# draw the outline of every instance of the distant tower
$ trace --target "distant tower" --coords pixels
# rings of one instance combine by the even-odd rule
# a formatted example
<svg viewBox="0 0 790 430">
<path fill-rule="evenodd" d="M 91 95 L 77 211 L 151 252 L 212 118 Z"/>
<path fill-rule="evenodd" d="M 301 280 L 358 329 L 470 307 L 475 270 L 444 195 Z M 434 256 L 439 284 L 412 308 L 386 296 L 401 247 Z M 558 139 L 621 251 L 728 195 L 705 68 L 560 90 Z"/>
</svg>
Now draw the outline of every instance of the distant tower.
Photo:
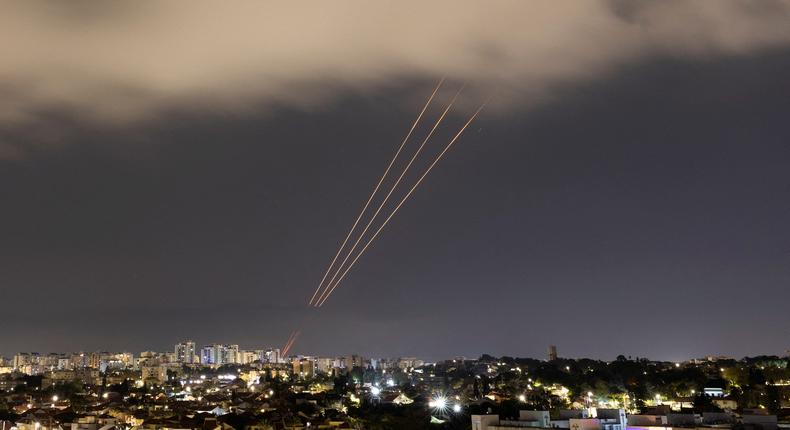
<svg viewBox="0 0 790 430">
<path fill-rule="evenodd" d="M 557 347 L 554 345 L 550 345 L 548 349 L 548 361 L 552 361 L 557 360 Z"/>
</svg>

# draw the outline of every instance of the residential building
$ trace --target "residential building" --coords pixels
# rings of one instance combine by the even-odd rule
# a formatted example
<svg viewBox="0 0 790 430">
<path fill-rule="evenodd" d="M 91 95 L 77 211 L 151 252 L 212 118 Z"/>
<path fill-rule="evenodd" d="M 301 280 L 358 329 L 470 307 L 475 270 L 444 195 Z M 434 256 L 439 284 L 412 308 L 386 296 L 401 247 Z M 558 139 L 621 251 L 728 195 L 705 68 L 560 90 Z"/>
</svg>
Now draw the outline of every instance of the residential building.
<svg viewBox="0 0 790 430">
<path fill-rule="evenodd" d="M 315 367 L 316 361 L 311 357 L 301 357 L 293 360 L 292 363 L 293 369 L 293 373 L 295 377 L 301 379 L 305 379 L 312 378 L 315 374 Z"/>
<path fill-rule="evenodd" d="M 187 340 L 182 342 L 175 345 L 175 361 L 181 363 L 185 363 L 189 364 L 193 363 L 196 351 L 195 342 L 191 340 Z"/>
<path fill-rule="evenodd" d="M 161 384 L 167 381 L 167 375 L 166 368 L 163 364 L 152 362 L 148 362 L 140 368 L 142 373 L 141 378 L 144 382 L 152 382 L 156 383 Z"/>
</svg>

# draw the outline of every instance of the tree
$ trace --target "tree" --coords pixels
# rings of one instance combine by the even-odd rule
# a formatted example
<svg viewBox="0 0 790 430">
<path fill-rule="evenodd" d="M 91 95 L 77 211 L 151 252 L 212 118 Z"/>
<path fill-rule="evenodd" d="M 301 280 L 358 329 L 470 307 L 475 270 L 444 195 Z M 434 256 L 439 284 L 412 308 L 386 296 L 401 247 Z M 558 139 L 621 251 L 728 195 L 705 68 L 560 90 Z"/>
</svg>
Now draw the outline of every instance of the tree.
<svg viewBox="0 0 790 430">
<path fill-rule="evenodd" d="M 720 408 L 715 405 L 710 397 L 702 393 L 698 393 L 693 400 L 693 408 L 694 412 L 699 414 L 707 412 L 721 412 Z"/>
<path fill-rule="evenodd" d="M 349 386 L 349 376 L 346 374 L 341 374 L 334 378 L 334 382 L 333 389 L 336 394 L 342 395 L 348 392 Z"/>
<path fill-rule="evenodd" d="M 772 385 L 767 385 L 766 388 L 764 405 L 771 413 L 776 413 L 780 410 L 781 406 L 781 394 L 778 386 Z"/>
</svg>

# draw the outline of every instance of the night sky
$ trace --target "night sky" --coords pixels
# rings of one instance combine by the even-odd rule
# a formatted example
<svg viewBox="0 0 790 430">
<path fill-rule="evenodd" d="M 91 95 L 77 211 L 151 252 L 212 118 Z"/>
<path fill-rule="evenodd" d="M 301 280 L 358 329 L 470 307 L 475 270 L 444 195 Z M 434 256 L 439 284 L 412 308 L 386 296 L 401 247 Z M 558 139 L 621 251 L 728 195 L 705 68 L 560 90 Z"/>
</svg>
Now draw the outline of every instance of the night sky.
<svg viewBox="0 0 790 430">
<path fill-rule="evenodd" d="M 416 356 L 432 359 L 483 354 L 544 357 L 549 344 L 557 344 L 560 356 L 612 359 L 619 354 L 674 360 L 709 355 L 784 354 L 790 344 L 790 39 L 767 31 L 773 39 L 740 44 L 736 50 L 707 48 L 679 54 L 666 47 L 603 58 L 591 74 L 563 74 L 563 79 L 523 78 L 538 87 L 519 86 L 522 69 L 508 52 L 504 72 L 491 63 L 489 81 L 483 68 L 449 70 L 442 102 L 465 80 L 470 84 L 461 104 L 426 150 L 433 155 L 486 95 L 495 94 L 492 102 L 409 200 L 321 310 L 305 306 L 339 244 L 447 63 L 413 63 L 399 71 L 367 70 L 372 76 L 358 83 L 319 73 L 295 80 L 299 98 L 274 97 L 270 88 L 252 88 L 241 105 L 232 101 L 237 89 L 221 93 L 226 86 L 199 86 L 205 97 L 185 98 L 183 87 L 173 103 L 159 86 L 120 90 L 97 84 L 109 94 L 134 92 L 132 107 L 104 114 L 126 98 L 98 95 L 83 83 L 61 93 L 52 82 L 74 82 L 65 71 L 61 81 L 40 77 L 42 85 L 19 85 L 11 57 L 0 59 L 0 93 L 14 101 L 0 103 L 0 354 L 9 356 L 18 351 L 169 350 L 176 341 L 239 343 L 242 348 L 281 347 L 295 327 L 303 332 L 292 353 L 325 355 Z M 80 101 L 82 96 L 109 103 L 89 110 Z M 627 22 L 630 16 L 613 2 L 606 9 Z M 112 20 L 119 11 L 103 12 L 95 19 Z M 100 81 L 106 71 L 100 68 L 90 78 Z M 50 63 L 27 61 L 30 70 Z M 429 120 L 438 115 L 439 105 L 432 106 Z"/>
</svg>

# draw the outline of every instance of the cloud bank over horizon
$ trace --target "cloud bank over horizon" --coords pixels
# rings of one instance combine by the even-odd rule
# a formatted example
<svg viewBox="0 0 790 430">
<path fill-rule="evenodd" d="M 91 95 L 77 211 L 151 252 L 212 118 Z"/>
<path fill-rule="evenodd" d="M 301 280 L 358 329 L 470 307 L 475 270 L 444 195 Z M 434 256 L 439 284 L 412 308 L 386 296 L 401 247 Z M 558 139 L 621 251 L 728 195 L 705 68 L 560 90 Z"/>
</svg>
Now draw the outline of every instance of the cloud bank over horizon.
<svg viewBox="0 0 790 430">
<path fill-rule="evenodd" d="M 349 1 L 310 3 L 241 1 L 230 4 L 204 1 L 185 3 L 168 1 L 108 2 L 82 0 L 74 2 L 17 1 L 6 4 L 0 23 L 0 129 L 36 128 L 53 112 L 63 113 L 94 125 L 128 125 L 170 112 L 218 108 L 241 112 L 279 106 L 309 108 L 326 104 L 347 91 L 365 91 L 395 86 L 411 79 L 447 77 L 468 82 L 479 91 L 489 91 L 494 85 L 504 89 L 496 104 L 535 102 L 551 95 L 551 86 L 597 78 L 623 64 L 658 56 L 702 57 L 745 54 L 790 44 L 790 0 L 693 2 L 687 1 L 620 1 L 558 2 L 554 1 L 432 2 L 399 1 L 381 2 Z M 36 145 L 35 136 L 28 142 L 0 142 L 0 160 L 25 152 L 19 145 Z"/>
</svg>

